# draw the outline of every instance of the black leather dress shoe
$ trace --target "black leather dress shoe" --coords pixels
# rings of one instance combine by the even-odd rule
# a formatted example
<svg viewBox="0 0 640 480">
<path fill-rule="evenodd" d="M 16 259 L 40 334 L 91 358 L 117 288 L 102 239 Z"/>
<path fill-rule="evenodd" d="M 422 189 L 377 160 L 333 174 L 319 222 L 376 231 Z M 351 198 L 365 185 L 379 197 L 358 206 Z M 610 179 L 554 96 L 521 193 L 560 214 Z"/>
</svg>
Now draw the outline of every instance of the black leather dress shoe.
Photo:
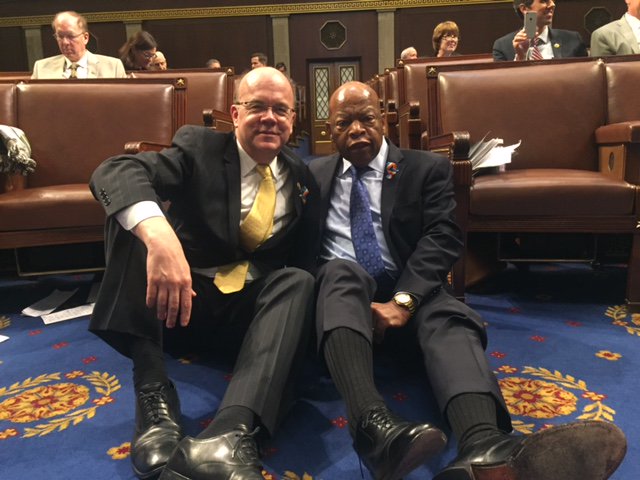
<svg viewBox="0 0 640 480">
<path fill-rule="evenodd" d="M 162 473 L 159 480 L 264 480 L 258 453 L 257 445 L 254 438 L 256 431 L 250 433 L 248 427 L 239 424 L 236 429 L 222 435 L 206 439 L 197 439 L 190 437 L 185 437 L 178 445 Z"/>
<path fill-rule="evenodd" d="M 486 438 L 465 447 L 452 462 L 436 476 L 433 480 L 605 480 L 617 469 L 626 452 L 626 439 L 622 431 L 613 424 L 597 421 L 583 421 L 550 428 L 525 436 L 516 436 L 501 434 Z"/>
<path fill-rule="evenodd" d="M 140 479 L 151 479 L 157 477 L 183 435 L 179 424 L 180 414 L 180 406 L 177 393 L 174 384 L 152 383 L 142 386 L 137 394 L 136 411 L 136 430 L 131 445 L 131 457 L 134 471 Z"/>
<path fill-rule="evenodd" d="M 428 424 L 419 424 L 407 422 L 391 412 L 385 407 L 379 407 L 366 412 L 357 425 L 354 444 L 354 448 L 367 468 L 376 480 L 398 480 L 425 462 L 431 457 L 441 452 L 446 443 L 446 437 L 442 431 Z"/>
</svg>

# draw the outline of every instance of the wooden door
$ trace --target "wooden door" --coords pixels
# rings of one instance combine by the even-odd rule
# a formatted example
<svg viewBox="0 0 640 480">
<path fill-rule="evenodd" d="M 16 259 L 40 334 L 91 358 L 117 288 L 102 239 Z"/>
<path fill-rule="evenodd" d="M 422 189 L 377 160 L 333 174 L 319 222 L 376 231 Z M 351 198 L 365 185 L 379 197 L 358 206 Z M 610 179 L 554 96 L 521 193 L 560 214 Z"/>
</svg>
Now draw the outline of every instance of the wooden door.
<svg viewBox="0 0 640 480">
<path fill-rule="evenodd" d="M 360 74 L 359 61 L 355 60 L 349 61 L 342 60 L 330 62 L 315 62 L 309 64 L 310 92 L 311 132 L 311 155 L 327 155 L 335 152 L 326 123 L 329 117 L 329 100 L 332 93 L 341 85 L 349 81 L 358 80 Z"/>
</svg>

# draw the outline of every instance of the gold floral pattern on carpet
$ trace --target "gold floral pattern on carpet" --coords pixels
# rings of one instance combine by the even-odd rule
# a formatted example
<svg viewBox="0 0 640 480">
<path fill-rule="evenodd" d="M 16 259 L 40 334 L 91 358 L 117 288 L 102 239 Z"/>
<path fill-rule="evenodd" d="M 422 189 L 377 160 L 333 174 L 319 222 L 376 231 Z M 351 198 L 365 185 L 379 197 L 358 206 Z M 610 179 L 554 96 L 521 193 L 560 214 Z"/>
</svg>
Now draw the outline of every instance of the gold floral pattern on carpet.
<svg viewBox="0 0 640 480">
<path fill-rule="evenodd" d="M 119 380 L 115 376 L 95 371 L 87 374 L 78 370 L 64 374 L 65 381 L 60 382 L 62 373 L 44 374 L 34 378 L 28 378 L 22 382 L 17 382 L 10 386 L 0 388 L 0 440 L 21 436 L 25 438 L 45 435 L 66 429 L 94 416 L 97 409 L 114 401 L 112 394 L 121 388 Z M 15 424 L 28 424 L 43 421 L 47 422 L 25 427 L 21 432 Z M 89 386 L 68 380 L 84 380 L 91 386 L 97 395 L 93 395 Z M 8 428 L 3 428 L 3 422 L 14 424 Z"/>
<path fill-rule="evenodd" d="M 61 383 L 53 385 L 43 386 L 30 389 L 16 395 L 0 403 L 0 420 L 8 420 L 14 423 L 28 423 L 51 418 L 63 415 L 85 404 L 89 399 L 90 391 L 87 387 L 68 383 Z"/>
<path fill-rule="evenodd" d="M 604 403 L 607 398 L 606 394 L 592 391 L 588 388 L 586 382 L 560 372 L 526 366 L 520 371 L 514 366 L 504 365 L 497 369 L 496 374 L 511 375 L 518 373 L 522 376 L 507 376 L 498 379 L 499 384 L 509 411 L 511 415 L 536 419 L 550 419 L 575 414 L 581 407 L 581 414 L 576 417 L 577 420 L 597 420 L 613 422 L 616 411 Z M 533 433 L 535 425 L 514 419 L 513 427 L 522 433 Z M 544 424 L 539 428 L 547 428 Z M 529 376 L 535 378 L 525 378 Z M 584 404 L 585 399 L 588 403 Z"/>
<path fill-rule="evenodd" d="M 624 328 L 628 334 L 633 335 L 640 336 L 640 313 L 633 313 L 630 315 L 625 305 L 615 305 L 617 306 L 608 307 L 604 314 L 612 319 L 612 324 Z"/>
<path fill-rule="evenodd" d="M 509 410 L 512 415 L 523 416 L 540 419 L 546 419 L 569 415 L 576 410 L 577 396 L 549 382 L 516 377 L 510 377 L 499 381 L 500 386 Z"/>
</svg>

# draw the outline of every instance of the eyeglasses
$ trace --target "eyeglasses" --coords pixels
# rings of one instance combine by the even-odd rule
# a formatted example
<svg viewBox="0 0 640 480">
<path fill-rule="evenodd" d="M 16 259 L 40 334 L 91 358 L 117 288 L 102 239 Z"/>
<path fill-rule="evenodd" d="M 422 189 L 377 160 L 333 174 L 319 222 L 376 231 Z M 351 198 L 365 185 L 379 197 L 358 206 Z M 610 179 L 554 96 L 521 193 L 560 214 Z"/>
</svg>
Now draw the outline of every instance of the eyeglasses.
<svg viewBox="0 0 640 480">
<path fill-rule="evenodd" d="M 56 33 L 52 36 L 58 41 L 63 41 L 65 40 L 72 41 L 77 38 L 85 34 L 87 32 L 81 32 L 83 33 L 73 34 L 60 34 Z"/>
<path fill-rule="evenodd" d="M 284 104 L 269 105 L 259 101 L 246 101 L 244 102 L 237 102 L 236 104 L 244 107 L 250 115 L 260 115 L 266 114 L 268 110 L 272 110 L 273 115 L 281 119 L 288 119 L 294 110 L 286 105 Z"/>
<path fill-rule="evenodd" d="M 458 37 L 458 35 L 454 34 L 444 34 L 442 38 L 445 39 L 457 39 Z"/>
<path fill-rule="evenodd" d="M 143 51 L 141 52 L 144 57 L 149 60 L 152 59 L 156 57 L 156 53 L 145 51 Z"/>
</svg>

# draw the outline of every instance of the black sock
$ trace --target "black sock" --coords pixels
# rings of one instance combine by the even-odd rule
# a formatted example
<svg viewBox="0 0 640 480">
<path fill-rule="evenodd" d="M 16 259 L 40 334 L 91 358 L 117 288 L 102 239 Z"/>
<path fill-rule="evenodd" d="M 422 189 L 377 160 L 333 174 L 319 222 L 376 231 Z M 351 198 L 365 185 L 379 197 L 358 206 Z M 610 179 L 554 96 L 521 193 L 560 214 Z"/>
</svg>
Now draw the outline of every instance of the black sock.
<svg viewBox="0 0 640 480">
<path fill-rule="evenodd" d="M 213 420 L 196 438 L 202 439 L 207 438 L 211 438 L 228 432 L 237 428 L 238 424 L 243 424 L 247 426 L 251 432 L 255 428 L 255 413 L 249 408 L 242 406 L 229 406 L 218 412 Z"/>
<path fill-rule="evenodd" d="M 384 400 L 375 387 L 373 375 L 373 357 L 372 348 L 368 340 L 359 333 L 348 328 L 338 328 L 329 332 L 324 341 L 323 351 L 326 363 L 335 384 L 346 404 L 349 425 L 351 433 L 354 434 L 358 421 L 366 411 L 376 406 L 384 405 Z"/>
<path fill-rule="evenodd" d="M 135 391 L 138 392 L 143 385 L 158 382 L 168 384 L 169 380 L 164 360 L 163 350 L 161 345 L 145 338 L 137 337 L 131 337 L 130 349 L 130 353 L 133 363 L 133 374 Z"/>
<path fill-rule="evenodd" d="M 472 393 L 457 395 L 449 403 L 446 409 L 446 416 L 458 441 L 458 451 L 462 450 L 466 444 L 475 442 L 480 439 L 500 433 L 497 423 L 497 410 L 495 401 L 492 395 L 488 394 Z"/>
</svg>

